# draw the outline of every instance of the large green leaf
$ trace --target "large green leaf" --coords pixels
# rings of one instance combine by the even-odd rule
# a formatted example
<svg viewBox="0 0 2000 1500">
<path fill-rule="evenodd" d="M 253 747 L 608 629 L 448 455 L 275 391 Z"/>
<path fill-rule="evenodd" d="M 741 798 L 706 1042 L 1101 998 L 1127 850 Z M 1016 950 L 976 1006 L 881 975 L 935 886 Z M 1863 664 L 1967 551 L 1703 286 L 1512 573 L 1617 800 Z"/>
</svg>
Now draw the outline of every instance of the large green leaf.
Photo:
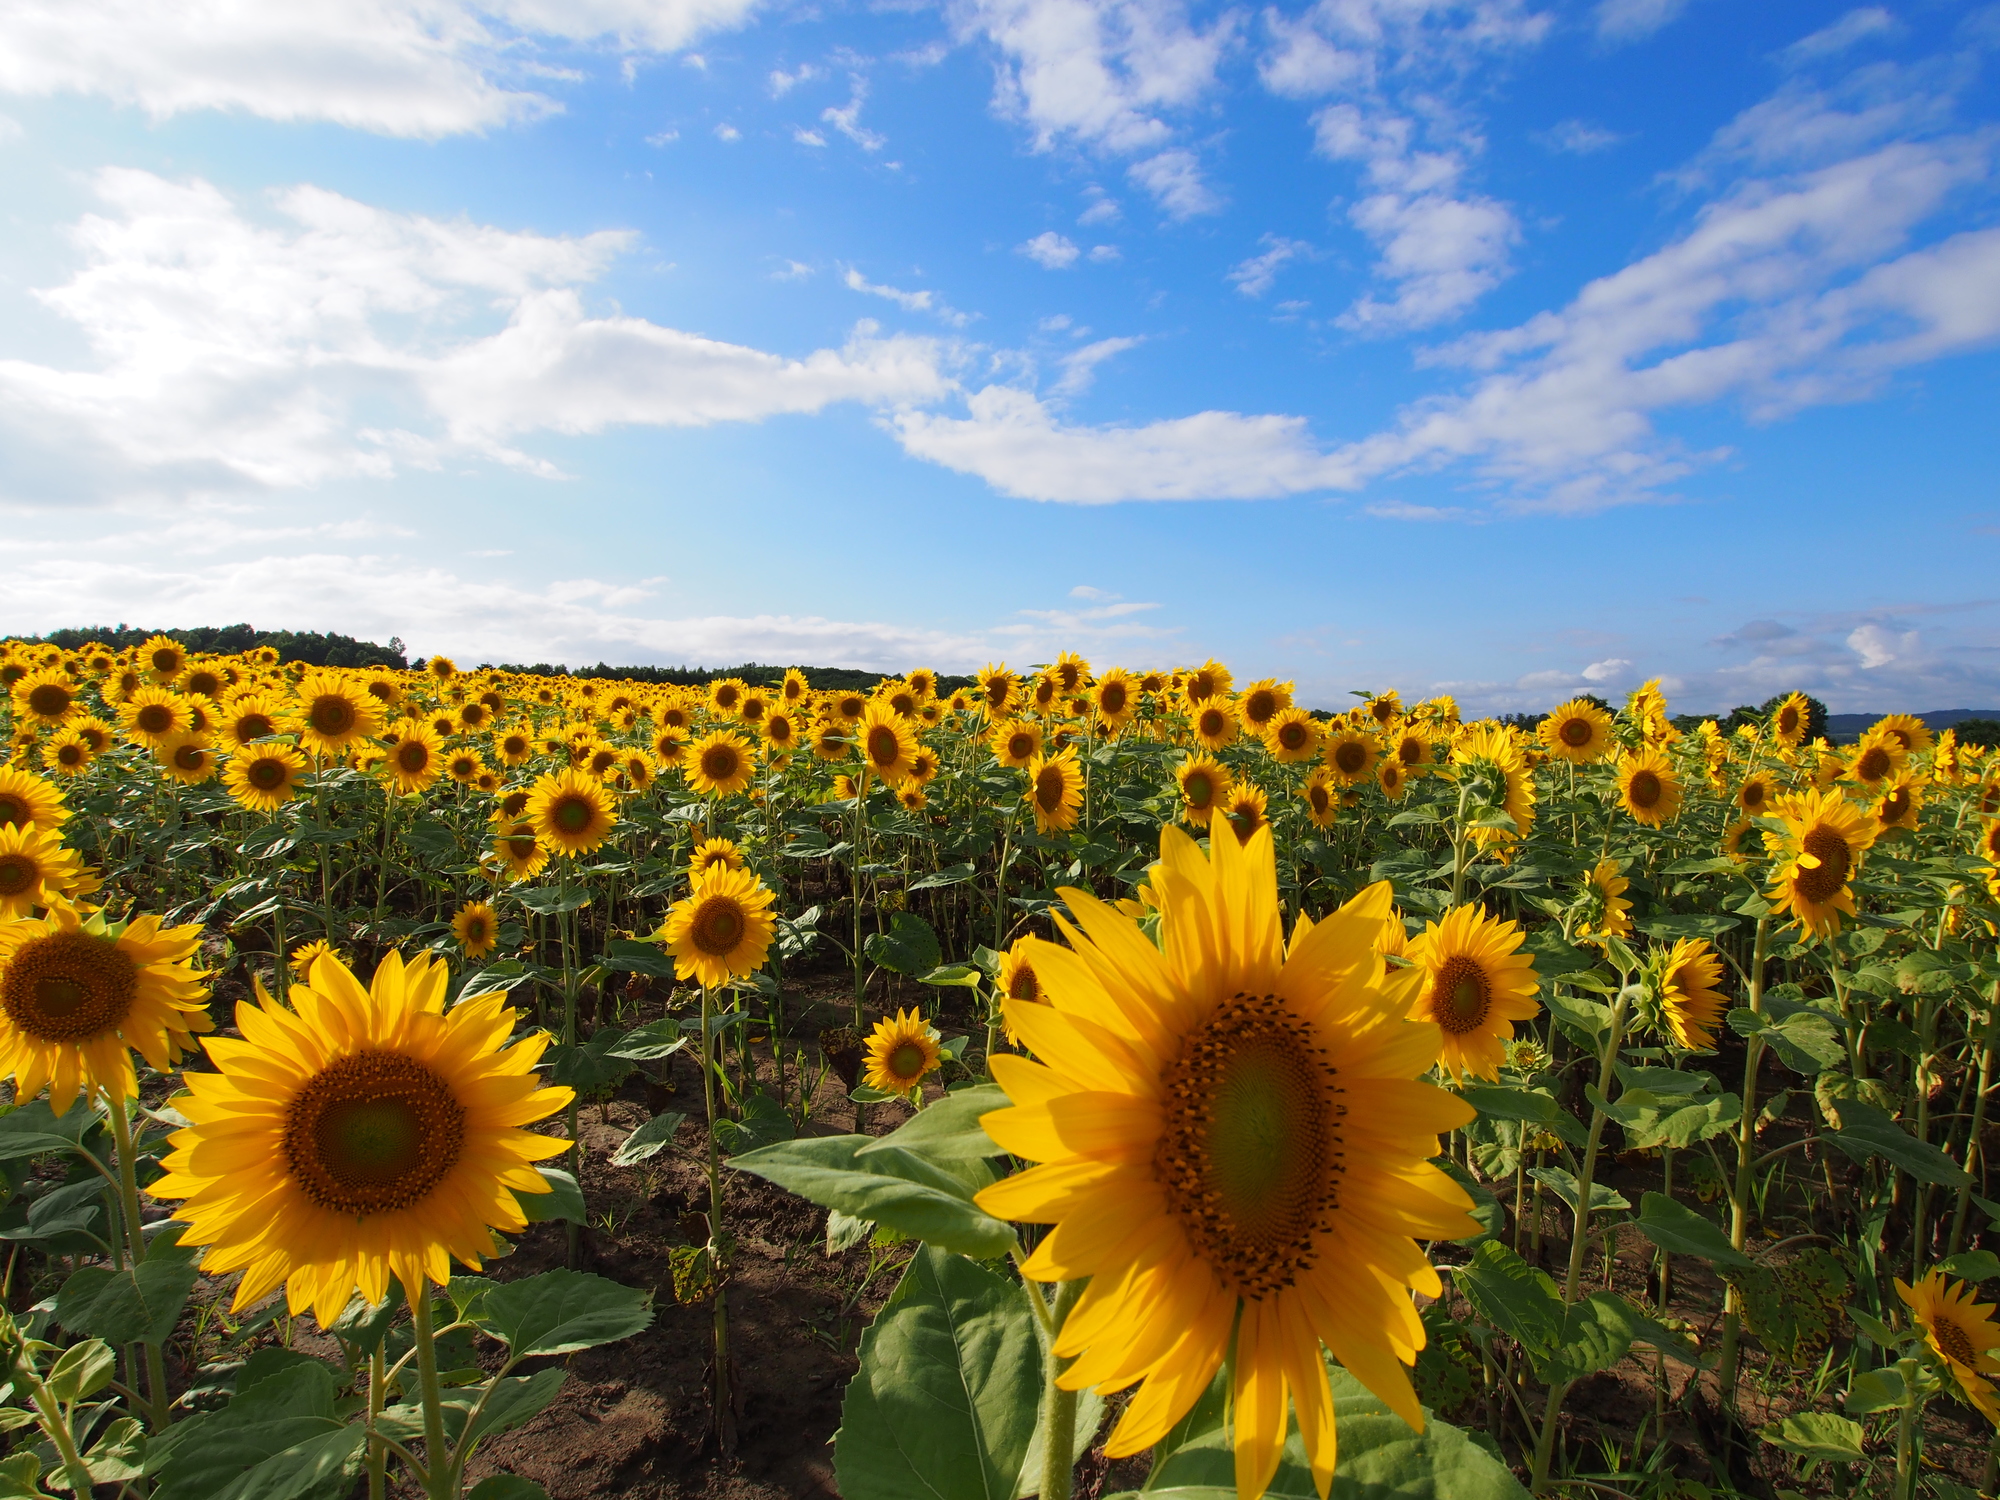
<svg viewBox="0 0 2000 1500">
<path fill-rule="evenodd" d="M 906 1151 L 937 1163 L 987 1159 L 1003 1154 L 979 1122 L 982 1115 L 1009 1107 L 1010 1100 L 997 1085 L 985 1084 L 948 1093 L 945 1098 L 918 1113 L 889 1135 L 860 1148 L 859 1157 L 893 1149 Z"/>
<path fill-rule="evenodd" d="M 495 1286 L 480 1300 L 477 1317 L 482 1328 L 508 1345 L 514 1358 L 565 1354 L 634 1336 L 652 1322 L 651 1299 L 646 1293 L 594 1275 L 561 1269 Z"/>
<path fill-rule="evenodd" d="M 1837 1106 L 1841 1129 L 1824 1132 L 1823 1136 L 1856 1161 L 1865 1163 L 1872 1158 L 1880 1158 L 1909 1173 L 1919 1181 L 1954 1188 L 1969 1186 L 1972 1179 L 1939 1148 L 1919 1141 L 1882 1110 L 1858 1100 L 1840 1100 Z"/>
<path fill-rule="evenodd" d="M 530 1223 L 553 1219 L 563 1219 L 576 1223 L 585 1223 L 587 1212 L 580 1186 L 572 1174 L 558 1168 L 538 1166 L 536 1170 L 551 1189 L 545 1193 L 516 1193 L 516 1198 L 525 1219 Z"/>
<path fill-rule="evenodd" d="M 1338 1435 L 1338 1459 L 1331 1492 L 1335 1500 L 1527 1500 L 1527 1492 L 1480 1438 L 1429 1415 L 1422 1433 L 1414 1431 L 1341 1367 L 1329 1369 Z M 1110 1500 L 1234 1500 L 1236 1493 L 1231 1433 L 1221 1422 L 1218 1401 L 1214 1422 L 1167 1454 L 1153 1474 L 1153 1483 L 1145 1492 L 1127 1492 Z M 1289 1431 L 1279 1468 L 1266 1495 L 1272 1500 L 1318 1500 L 1301 1439 L 1294 1425 Z"/>
<path fill-rule="evenodd" d="M 1810 1460 L 1827 1461 L 1862 1461 L 1866 1456 L 1863 1449 L 1864 1430 L 1860 1424 L 1846 1417 L 1826 1412 L 1803 1412 L 1767 1425 L 1759 1433 L 1767 1444 Z"/>
<path fill-rule="evenodd" d="M 80 1095 L 65 1114 L 57 1118 L 46 1101 L 38 1099 L 0 1115 L 0 1161 L 60 1151 L 81 1151 L 83 1139 L 103 1121 Z"/>
<path fill-rule="evenodd" d="M 936 934 L 927 922 L 912 913 L 900 912 L 894 915 L 890 932 L 870 935 L 863 944 L 866 957 L 874 963 L 912 977 L 926 974 L 939 967 L 942 960 L 942 951 Z"/>
<path fill-rule="evenodd" d="M 200 1274 L 191 1262 L 177 1258 L 159 1257 L 116 1271 L 100 1266 L 84 1266 L 66 1280 L 56 1298 L 56 1320 L 70 1331 L 100 1338 L 114 1344 L 135 1343 L 162 1344 L 171 1334 Z"/>
<path fill-rule="evenodd" d="M 618 1148 L 611 1160 L 613 1167 L 627 1167 L 649 1159 L 671 1144 L 678 1129 L 686 1117 L 681 1112 L 667 1112 L 654 1117 L 633 1131 Z"/>
<path fill-rule="evenodd" d="M 1728 1236 L 1713 1222 L 1665 1195 L 1649 1191 L 1643 1194 L 1638 1226 L 1656 1245 L 1671 1252 L 1692 1255 L 1716 1264 L 1748 1267 L 1754 1264 L 1749 1257 L 1732 1246 Z"/>
<path fill-rule="evenodd" d="M 352 1468 L 365 1437 L 359 1425 L 349 1426 L 336 1413 L 336 1379 L 318 1362 L 291 1367 L 256 1383 L 220 1410 L 190 1418 L 155 1436 L 149 1445 L 145 1471 L 160 1481 L 153 1500 L 340 1500 L 352 1486 Z"/>
<path fill-rule="evenodd" d="M 857 1135 L 793 1140 L 733 1157 L 731 1167 L 754 1173 L 820 1205 L 881 1224 L 908 1237 L 977 1258 L 993 1258 L 1006 1254 L 1016 1242 L 1013 1227 L 979 1209 L 970 1201 L 972 1190 L 963 1181 L 905 1151 L 889 1150 L 858 1154 L 871 1138 Z"/>
<path fill-rule="evenodd" d="M 1039 1338 L 1020 1286 L 962 1257 L 928 1246 L 912 1260 L 897 1288 L 861 1341 L 859 1371 L 848 1386 L 835 1455 L 838 1490 L 849 1500 L 1012 1500 L 1034 1429 L 1042 1386 Z"/>
<path fill-rule="evenodd" d="M 629 1035 L 625 1029 L 606 1025 L 597 1029 L 590 1038 L 574 1046 L 556 1045 L 546 1053 L 552 1082 L 573 1088 L 581 1095 L 592 1095 L 614 1088 L 634 1071 L 634 1061 L 619 1055 L 617 1050 Z"/>
<path fill-rule="evenodd" d="M 1552 1351 L 1561 1336 L 1564 1312 L 1561 1297 L 1553 1281 L 1497 1240 L 1487 1240 L 1476 1247 L 1469 1263 L 1453 1268 L 1454 1283 L 1485 1320 L 1532 1353 Z"/>
<path fill-rule="evenodd" d="M 718 1119 L 713 1128 L 718 1147 L 725 1154 L 734 1157 L 762 1147 L 791 1139 L 795 1132 L 791 1117 L 783 1105 L 759 1089 L 743 1100 L 742 1120 Z"/>
</svg>

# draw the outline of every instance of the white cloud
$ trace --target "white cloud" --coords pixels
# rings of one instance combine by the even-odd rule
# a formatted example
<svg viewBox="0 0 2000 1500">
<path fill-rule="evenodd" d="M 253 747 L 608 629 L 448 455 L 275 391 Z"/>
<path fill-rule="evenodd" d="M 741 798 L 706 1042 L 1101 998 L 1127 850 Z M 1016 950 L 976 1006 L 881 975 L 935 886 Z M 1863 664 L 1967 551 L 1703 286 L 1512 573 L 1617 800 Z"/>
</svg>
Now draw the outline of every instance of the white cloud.
<svg viewBox="0 0 2000 1500">
<path fill-rule="evenodd" d="M 801 83 L 824 76 L 823 72 L 811 63 L 804 63 L 790 73 L 776 68 L 769 73 L 767 81 L 769 90 L 773 97 L 782 97 Z"/>
<path fill-rule="evenodd" d="M 1622 658 L 1611 658 L 1595 662 L 1583 668 L 1581 674 L 1586 681 L 1599 684 L 1614 681 L 1629 674 L 1633 664 L 1631 660 Z"/>
<path fill-rule="evenodd" d="M 1920 636 L 1918 631 L 1894 632 L 1875 622 L 1856 627 L 1846 638 L 1846 643 L 1855 653 L 1862 668 L 1871 671 L 1895 663 L 1908 661 L 1919 656 Z"/>
<path fill-rule="evenodd" d="M 856 76 L 851 80 L 852 91 L 849 103 L 842 107 L 829 107 L 822 111 L 821 118 L 865 151 L 872 153 L 881 149 L 887 142 L 887 138 L 860 125 L 859 119 L 868 91 L 866 79 Z"/>
<path fill-rule="evenodd" d="M 1078 217 L 1077 224 L 1084 226 L 1117 221 L 1121 216 L 1121 210 L 1116 200 L 1110 197 L 1099 187 L 1093 184 L 1086 190 L 1092 201 Z"/>
<path fill-rule="evenodd" d="M 1077 260 L 1081 252 L 1075 244 L 1064 236 L 1053 231 L 1046 231 L 1017 247 L 1017 251 L 1047 269 L 1054 270 L 1070 268 Z"/>
<path fill-rule="evenodd" d="M 733 143 L 741 139 L 741 133 L 734 125 L 724 122 L 714 127 L 714 134 L 720 140 L 726 143 Z"/>
<path fill-rule="evenodd" d="M 806 263 L 787 258 L 781 269 L 772 273 L 772 279 L 791 281 L 807 279 L 815 274 L 815 268 Z"/>
<path fill-rule="evenodd" d="M 1312 247 L 1306 243 L 1267 233 L 1259 240 L 1266 248 L 1258 255 L 1245 259 L 1228 272 L 1225 279 L 1234 284 L 1242 295 L 1254 298 L 1260 297 L 1271 288 L 1280 269 L 1293 260 L 1311 253 Z"/>
<path fill-rule="evenodd" d="M 1107 603 L 1119 601 L 1123 596 L 1088 585 L 1077 585 L 1069 591 L 1070 597 L 1083 599 L 1088 601 Z"/>
<path fill-rule="evenodd" d="M 1134 163 L 1128 169 L 1128 176 L 1150 194 L 1172 218 L 1182 219 L 1219 212 L 1224 202 L 1204 183 L 1198 158 L 1188 149 L 1174 148 Z"/>
<path fill-rule="evenodd" d="M 644 138 L 646 144 L 656 148 L 663 147 L 674 142 L 679 139 L 679 130 L 674 128 L 668 128 Z"/>
<path fill-rule="evenodd" d="M 971 321 L 970 317 L 950 307 L 930 289 L 907 291 L 889 285 L 869 283 L 856 268 L 848 267 L 844 274 L 844 284 L 852 290 L 891 301 L 907 311 L 929 313 L 951 326 L 962 327 Z"/>
<path fill-rule="evenodd" d="M 1051 392 L 1061 398 L 1082 393 L 1093 383 L 1097 366 L 1118 354 L 1137 347 L 1144 342 L 1144 337 L 1115 337 L 1100 340 L 1076 349 L 1061 360 L 1063 373 Z"/>
<path fill-rule="evenodd" d="M 1623 138 L 1615 132 L 1579 119 L 1567 119 L 1544 131 L 1536 133 L 1533 138 L 1547 149 L 1561 154 L 1588 155 L 1603 151 L 1619 143 Z"/>
<path fill-rule="evenodd" d="M 308 485 L 343 476 L 385 477 L 407 466 L 434 467 L 452 454 L 477 454 L 545 474 L 551 466 L 510 446 L 521 433 L 599 431 L 612 424 L 691 426 L 818 410 L 831 401 L 933 399 L 951 389 L 933 342 L 880 336 L 864 323 L 845 347 L 792 359 L 623 316 L 590 316 L 578 292 L 634 241 L 625 231 L 559 238 L 384 211 L 308 185 L 273 194 L 270 219 L 250 216 L 213 186 L 114 168 L 94 182 L 106 212 L 86 217 L 72 232 L 82 266 L 64 283 L 36 295 L 80 333 L 89 356 L 62 367 L 0 356 L 0 421 L 8 429 L 9 491 L 98 496 L 147 481 L 183 489 Z M 50 479 L 49 454 L 63 454 L 68 490 Z"/>
<path fill-rule="evenodd" d="M 701 35 L 741 24 L 757 0 L 347 0 L 272 4 L 259 0 L 188 0 L 170 5 L 145 0 L 13 0 L 0 31 L 0 92 L 35 97 L 64 93 L 89 94 L 142 109 L 156 119 L 196 110 L 235 110 L 275 120 L 320 120 L 390 135 L 433 138 L 533 120 L 560 109 L 559 103 L 528 85 L 551 71 L 523 66 L 514 36 L 600 42 L 644 52 L 674 52 Z"/>
<path fill-rule="evenodd" d="M 1065 145 L 1117 155 L 1148 153 L 1159 163 L 1176 134 L 1165 115 L 1193 104 L 1215 85 L 1218 66 L 1236 27 L 1236 13 L 1226 12 L 1204 31 L 1192 25 L 1180 0 L 971 0 L 961 13 L 961 31 L 987 38 L 1002 55 L 995 109 L 1029 127 L 1037 151 Z M 1209 211 L 1214 196 L 1198 189 L 1198 169 L 1190 152 L 1134 178 L 1176 216 Z"/>
<path fill-rule="evenodd" d="M 1614 45 L 1646 39 L 1676 20 L 1685 8 L 1688 0 L 1601 0 L 1594 14 L 1599 39 Z"/>
<path fill-rule="evenodd" d="M 793 133 L 794 143 L 815 148 L 823 148 L 827 143 L 825 137 L 817 132 L 800 127 L 795 127 Z"/>
<path fill-rule="evenodd" d="M 1101 264 L 1115 262 L 1121 259 L 1121 252 L 1117 246 L 1108 244 L 1102 244 L 1091 247 L 1088 258 L 1091 262 Z"/>
<path fill-rule="evenodd" d="M 1842 52 L 1868 37 L 1897 31 L 1899 25 L 1887 10 L 1877 5 L 1850 10 L 1836 21 L 1788 46 L 1781 55 L 1787 63 L 1795 66 L 1811 62 Z"/>
</svg>

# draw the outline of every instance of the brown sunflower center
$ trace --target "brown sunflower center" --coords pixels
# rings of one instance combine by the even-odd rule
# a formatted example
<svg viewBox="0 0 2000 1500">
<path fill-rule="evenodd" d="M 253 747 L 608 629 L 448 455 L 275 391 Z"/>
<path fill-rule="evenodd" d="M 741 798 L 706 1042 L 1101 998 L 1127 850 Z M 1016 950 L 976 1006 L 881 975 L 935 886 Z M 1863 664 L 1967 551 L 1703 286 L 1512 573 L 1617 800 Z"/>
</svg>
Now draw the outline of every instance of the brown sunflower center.
<svg viewBox="0 0 2000 1500">
<path fill-rule="evenodd" d="M 927 1059 L 924 1049 L 914 1042 L 906 1041 L 892 1050 L 887 1060 L 888 1067 L 897 1079 L 907 1082 L 914 1082 L 922 1077 Z"/>
<path fill-rule="evenodd" d="M 1207 737 L 1214 737 L 1222 733 L 1227 723 L 1226 715 L 1217 709 L 1207 709 L 1200 714 L 1198 727 L 1201 734 Z"/>
<path fill-rule="evenodd" d="M 581 834 L 590 827 L 594 819 L 596 809 L 589 799 L 576 795 L 568 795 L 557 800 L 551 810 L 551 820 L 555 827 L 563 833 L 572 835 Z"/>
<path fill-rule="evenodd" d="M 1100 692 L 1099 699 L 1100 711 L 1108 715 L 1116 715 L 1124 712 L 1128 699 L 1127 690 L 1123 683 L 1115 682 L 1104 685 Z"/>
<path fill-rule="evenodd" d="M 337 1061 L 314 1076 L 296 1095 L 288 1111 L 282 1145 L 293 1179 L 307 1198 L 322 1209 L 356 1217 L 408 1208 L 426 1199 L 458 1160 L 464 1137 L 464 1110 L 442 1079 L 421 1061 L 397 1052 L 364 1052 Z"/>
<path fill-rule="evenodd" d="M 740 766 L 740 757 L 733 747 L 726 745 L 716 745 L 704 750 L 701 757 L 701 771 L 710 781 L 725 782 L 734 778 L 738 773 Z"/>
<path fill-rule="evenodd" d="M 1659 804 L 1662 794 L 1662 785 L 1657 774 L 1649 770 L 1639 770 L 1632 776 L 1628 794 L 1633 807 L 1647 812 Z"/>
<path fill-rule="evenodd" d="M 1800 721 L 1799 710 L 1794 706 L 1787 705 L 1780 710 L 1776 727 L 1781 735 L 1790 736 L 1798 732 Z"/>
<path fill-rule="evenodd" d="M 1564 721 L 1559 730 L 1559 737 L 1564 744 L 1572 748 L 1581 748 L 1588 745 L 1592 738 L 1592 727 L 1588 720 L 1573 717 Z"/>
<path fill-rule="evenodd" d="M 866 747 L 870 759 L 878 768 L 894 765 L 900 757 L 900 744 L 894 731 L 886 726 L 877 726 L 868 732 Z"/>
<path fill-rule="evenodd" d="M 734 897 L 719 894 L 709 896 L 697 907 L 690 930 L 693 943 L 704 953 L 714 957 L 726 957 L 736 949 L 745 935 L 746 923 L 744 910 Z"/>
<path fill-rule="evenodd" d="M 1009 758 L 1023 760 L 1033 757 L 1036 747 L 1034 737 L 1030 734 L 1023 732 L 1010 737 L 1008 743 Z"/>
<path fill-rule="evenodd" d="M 184 744 L 174 749 L 173 762 L 176 769 L 191 772 L 200 770 L 206 765 L 208 752 L 205 747 L 193 744 Z"/>
<path fill-rule="evenodd" d="M 38 882 L 40 875 L 39 864 L 28 855 L 21 853 L 0 854 L 0 896 L 16 896 L 30 889 Z"/>
<path fill-rule="evenodd" d="M 1184 795 L 1191 806 L 1198 809 L 1207 807 L 1211 804 L 1214 794 L 1214 784 L 1209 772 L 1199 770 L 1189 773 L 1183 784 Z"/>
<path fill-rule="evenodd" d="M 1892 766 L 1892 757 L 1886 749 L 1878 745 L 1864 750 L 1856 762 L 1856 774 L 1863 780 L 1871 782 L 1880 780 L 1887 775 Z"/>
<path fill-rule="evenodd" d="M 1748 812 L 1754 813 L 1761 808 L 1765 800 L 1765 788 L 1762 783 L 1753 781 L 1745 784 L 1741 796 L 1741 805 Z"/>
<path fill-rule="evenodd" d="M 419 774 L 428 767 L 431 757 L 429 747 L 420 740 L 405 740 L 399 744 L 396 750 L 396 759 L 398 767 L 407 774 Z"/>
<path fill-rule="evenodd" d="M 1308 743 L 1310 731 L 1304 723 L 1295 720 L 1281 726 L 1277 736 L 1280 746 L 1288 752 L 1296 752 L 1303 749 Z"/>
<path fill-rule="evenodd" d="M 475 915 L 467 919 L 465 927 L 465 940 L 468 945 L 476 946 L 485 943 L 488 935 L 488 924 L 485 916 Z"/>
<path fill-rule="evenodd" d="M 1334 754 L 1334 763 L 1341 772 L 1350 775 L 1358 774 L 1365 765 L 1367 757 L 1365 747 L 1358 742 L 1349 741 L 1339 745 Z"/>
<path fill-rule="evenodd" d="M 1431 1002 L 1432 1017 L 1448 1034 L 1459 1035 L 1474 1031 L 1485 1023 L 1491 1007 L 1491 988 L 1485 969 L 1474 959 L 1463 954 L 1450 957 L 1442 966 L 1433 984 Z"/>
<path fill-rule="evenodd" d="M 157 703 L 150 703 L 141 707 L 135 715 L 134 722 L 138 729 L 147 734 L 164 734 L 174 726 L 174 713 L 169 705 Z"/>
<path fill-rule="evenodd" d="M 0 791 L 0 825 L 11 826 L 20 826 L 29 824 L 32 820 L 32 812 L 25 798 L 17 794 Z"/>
<path fill-rule="evenodd" d="M 59 932 L 28 940 L 15 953 L 0 984 L 0 1006 L 14 1026 L 45 1043 L 74 1043 L 116 1029 L 126 1018 L 136 997 L 138 976 L 134 961 L 111 939 L 80 932 Z"/>
<path fill-rule="evenodd" d="M 1884 798 L 1880 813 L 1881 820 L 1885 823 L 1893 823 L 1904 817 L 1910 808 L 1910 793 L 1908 787 L 1899 787 Z"/>
<path fill-rule="evenodd" d="M 274 721 L 266 714 L 254 712 L 243 715 L 237 722 L 236 732 L 238 739 L 247 742 L 268 737 L 277 733 Z"/>
<path fill-rule="evenodd" d="M 1038 1002 L 1042 996 L 1037 978 L 1031 967 L 1024 965 L 1017 969 L 1008 984 L 1008 998 L 1024 1002 Z"/>
<path fill-rule="evenodd" d="M 59 684 L 44 683 L 38 685 L 29 692 L 27 702 L 29 710 L 38 716 L 57 717 L 68 711 L 72 701 L 70 691 Z"/>
<path fill-rule="evenodd" d="M 85 761 L 87 752 L 83 744 L 76 742 L 60 744 L 55 751 L 57 763 L 67 768 L 80 767 Z"/>
<path fill-rule="evenodd" d="M 332 738 L 346 735 L 352 732 L 357 718 L 355 707 L 344 697 L 337 694 L 326 694 L 315 698 L 307 712 L 308 723 L 318 734 Z"/>
<path fill-rule="evenodd" d="M 1933 1315 L 1931 1331 L 1934 1341 L 1947 1358 L 1961 1366 L 1972 1368 L 1976 1364 L 1978 1353 L 1966 1332 L 1952 1319 L 1939 1315 Z"/>
<path fill-rule="evenodd" d="M 1244 717 L 1252 722 L 1261 724 L 1277 712 L 1276 698 L 1267 690 L 1260 689 L 1250 694 L 1244 701 Z"/>
<path fill-rule="evenodd" d="M 1045 766 L 1036 776 L 1034 795 L 1036 806 L 1044 813 L 1053 814 L 1061 807 L 1066 789 L 1065 779 L 1061 771 L 1053 766 Z"/>
<path fill-rule="evenodd" d="M 177 673 L 180 667 L 181 659 L 178 652 L 163 648 L 153 651 L 150 655 L 149 660 L 154 671 L 163 674 L 171 675 Z"/>
<path fill-rule="evenodd" d="M 516 861 L 525 862 L 532 858 L 537 848 L 537 840 L 531 835 L 514 833 L 501 841 L 510 857 Z"/>
<path fill-rule="evenodd" d="M 1312 1028 L 1276 997 L 1237 993 L 1185 1039 L 1180 1057 L 1164 1075 L 1164 1122 L 1153 1160 L 1154 1175 L 1197 1256 L 1243 1295 L 1256 1300 L 1291 1285 L 1317 1262 L 1319 1238 L 1337 1207 L 1343 1167 L 1339 1122 L 1345 1113 L 1333 1070 Z"/>
<path fill-rule="evenodd" d="M 1320 784 L 1313 784 L 1308 789 L 1307 796 L 1312 810 L 1317 814 L 1324 814 L 1331 805 L 1330 795 L 1325 786 Z"/>
<path fill-rule="evenodd" d="M 1817 825 L 1807 831 L 1802 840 L 1803 851 L 1819 860 L 1818 867 L 1800 870 L 1796 880 L 1797 891 L 1808 903 L 1821 904 L 1834 898 L 1846 883 L 1851 868 L 1851 854 L 1845 838 L 1833 828 Z"/>
</svg>

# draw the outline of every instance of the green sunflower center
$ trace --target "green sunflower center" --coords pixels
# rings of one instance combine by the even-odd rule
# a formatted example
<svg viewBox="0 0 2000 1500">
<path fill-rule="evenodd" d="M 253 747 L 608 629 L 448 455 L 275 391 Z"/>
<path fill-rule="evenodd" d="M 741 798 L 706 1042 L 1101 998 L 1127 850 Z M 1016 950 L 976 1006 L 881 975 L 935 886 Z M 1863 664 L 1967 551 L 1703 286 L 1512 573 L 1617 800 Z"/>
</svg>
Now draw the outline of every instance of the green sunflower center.
<svg viewBox="0 0 2000 1500">
<path fill-rule="evenodd" d="M 1485 969 L 1474 959 L 1463 954 L 1450 957 L 1441 968 L 1433 985 L 1431 1007 L 1433 1018 L 1448 1034 L 1463 1034 L 1476 1030 L 1486 1022 L 1491 1005 L 1491 988 Z"/>
<path fill-rule="evenodd" d="M 580 797 L 567 797 L 557 803 L 553 810 L 552 820 L 557 828 L 565 834 L 575 835 L 584 832 L 590 825 L 594 816 L 594 808 L 588 800 Z"/>
<path fill-rule="evenodd" d="M 894 1049 L 888 1057 L 888 1068 L 898 1079 L 915 1081 L 923 1075 L 927 1059 L 924 1050 L 914 1042 L 905 1042 Z"/>
<path fill-rule="evenodd" d="M 309 1200 L 328 1211 L 356 1217 L 412 1207 L 427 1197 L 457 1162 L 464 1139 L 464 1111 L 443 1080 L 421 1061 L 400 1053 L 366 1052 L 338 1060 L 314 1076 L 297 1094 L 288 1111 L 282 1149 L 296 1184 Z"/>
<path fill-rule="evenodd" d="M 1291 1285 L 1317 1262 L 1317 1239 L 1337 1205 L 1343 1166 L 1339 1121 L 1345 1114 L 1334 1072 L 1313 1029 L 1276 997 L 1238 993 L 1186 1037 L 1180 1058 L 1165 1074 L 1165 1116 L 1152 1170 L 1196 1254 L 1218 1275 L 1254 1300 Z"/>
<path fill-rule="evenodd" d="M 58 932 L 24 942 L 8 963 L 0 989 L 0 1007 L 17 1028 L 44 1043 L 76 1043 L 114 1029 L 125 1020 L 136 997 L 138 973 L 133 960 L 110 939 L 79 932 Z"/>
</svg>

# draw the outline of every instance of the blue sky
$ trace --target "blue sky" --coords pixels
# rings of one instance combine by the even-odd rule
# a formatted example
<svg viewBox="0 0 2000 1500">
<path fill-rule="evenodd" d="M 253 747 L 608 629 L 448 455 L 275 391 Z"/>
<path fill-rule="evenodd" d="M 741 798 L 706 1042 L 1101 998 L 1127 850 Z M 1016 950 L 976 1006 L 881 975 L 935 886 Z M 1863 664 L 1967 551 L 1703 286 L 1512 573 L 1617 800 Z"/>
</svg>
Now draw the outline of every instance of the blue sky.
<svg viewBox="0 0 2000 1500">
<path fill-rule="evenodd" d="M 115 621 L 334 629 L 476 660 L 1024 666 L 1067 648 L 1136 667 L 1217 657 L 1333 706 L 1351 689 L 1451 690 L 1474 709 L 1528 708 L 1661 676 L 1677 709 L 1722 709 L 1800 685 L 1844 711 L 2000 705 L 2000 202 L 1999 6 L 1936 0 L 1855 8 L 1781 0 L 1325 0 L 1258 7 L 1151 0 L 910 0 L 818 5 L 767 0 L 0 1 L 0 505 L 10 541 L 0 631 Z"/>
</svg>

